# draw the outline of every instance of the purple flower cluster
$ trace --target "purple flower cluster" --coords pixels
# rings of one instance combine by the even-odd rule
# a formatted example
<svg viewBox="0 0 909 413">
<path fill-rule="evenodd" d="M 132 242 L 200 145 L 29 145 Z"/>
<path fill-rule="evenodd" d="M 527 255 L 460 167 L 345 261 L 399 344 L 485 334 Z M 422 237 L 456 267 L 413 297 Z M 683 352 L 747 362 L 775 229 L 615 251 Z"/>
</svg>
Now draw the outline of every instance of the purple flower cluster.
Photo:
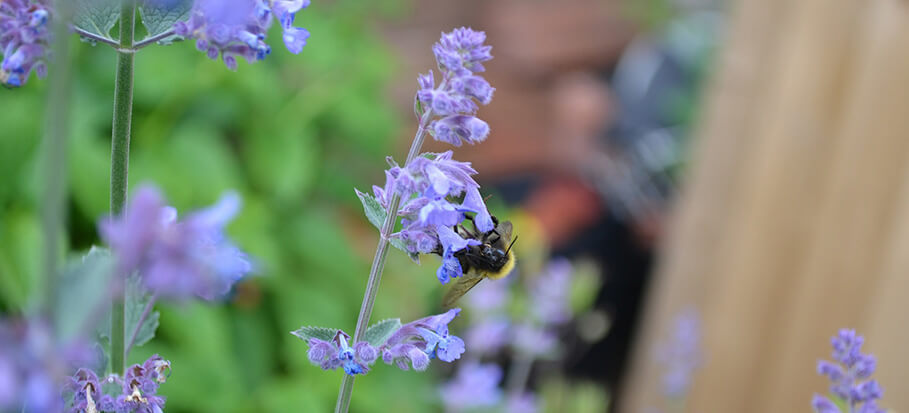
<svg viewBox="0 0 909 413">
<path fill-rule="evenodd" d="M 191 214 L 181 221 L 177 221 L 177 214 L 174 209 L 165 205 L 163 198 L 154 187 L 144 186 L 138 190 L 124 214 L 113 219 L 104 220 L 99 224 L 101 236 L 111 247 L 118 260 L 118 270 L 120 274 L 128 274 L 138 270 L 146 287 L 159 297 L 179 300 L 197 296 L 207 300 L 213 300 L 228 293 L 233 284 L 252 271 L 252 266 L 247 256 L 230 242 L 224 235 L 224 228 L 240 208 L 240 198 L 235 194 L 227 194 L 212 207 Z"/>
<path fill-rule="evenodd" d="M 46 76 L 47 70 L 45 60 L 48 54 L 48 46 L 50 35 L 49 21 L 52 13 L 48 0 L 2 0 L 0 4 L 0 51 L 3 55 L 3 59 L 0 65 L 0 84 L 11 87 L 19 87 L 25 84 L 33 70 L 41 78 Z"/>
<path fill-rule="evenodd" d="M 830 392 L 839 399 L 845 402 L 849 408 L 849 412 L 866 413 L 883 413 L 886 411 L 877 406 L 876 401 L 882 397 L 883 390 L 876 380 L 870 379 L 876 367 L 876 360 L 873 355 L 861 353 L 861 347 L 865 340 L 853 330 L 843 329 L 830 340 L 833 348 L 832 356 L 835 362 L 823 360 L 819 361 L 817 367 L 818 373 L 829 378 L 831 382 Z M 839 413 L 840 410 L 833 401 L 824 396 L 816 394 L 812 401 L 812 405 L 817 413 Z"/>
<path fill-rule="evenodd" d="M 309 349 L 308 356 L 311 362 L 325 370 L 334 370 L 342 367 L 347 375 L 366 374 L 370 367 L 380 356 L 386 364 L 393 364 L 404 370 L 411 368 L 420 372 L 427 368 L 431 359 L 436 358 L 445 362 L 451 362 L 459 358 L 466 351 L 463 340 L 449 333 L 448 325 L 459 313 L 461 309 L 453 309 L 444 313 L 423 318 L 404 325 L 397 329 L 382 343 L 376 346 L 364 341 L 358 342 L 352 348 L 348 342 L 350 336 L 342 331 L 338 331 L 330 342 L 314 338 L 308 338 Z"/>
<path fill-rule="evenodd" d="M 296 13 L 309 6 L 310 0 L 196 0 L 188 20 L 176 23 L 174 28 L 177 35 L 196 39 L 196 47 L 210 58 L 215 60 L 219 55 L 230 70 L 237 70 L 237 57 L 245 58 L 250 64 L 263 59 L 270 53 L 271 47 L 265 42 L 267 31 L 275 18 L 283 29 L 283 41 L 290 52 L 297 54 L 301 52 L 310 34 L 307 30 L 292 26 Z"/>
<path fill-rule="evenodd" d="M 76 344 L 62 346 L 55 342 L 54 338 L 46 323 L 40 321 L 24 322 L 2 321 L 0 325 L 0 411 L 47 412 L 62 412 L 63 404 L 59 389 L 61 380 L 71 371 L 71 366 L 94 362 L 92 353 L 87 347 Z"/>
<path fill-rule="evenodd" d="M 391 162 L 392 166 L 386 173 L 386 183 L 385 188 L 374 186 L 373 191 L 379 203 L 387 209 L 392 195 L 396 193 L 406 200 L 398 213 L 402 218 L 403 230 L 392 235 L 402 240 L 410 253 L 441 253 L 444 261 L 437 272 L 438 280 L 444 284 L 451 279 L 464 275 L 460 263 L 454 254 L 470 245 L 477 245 L 479 241 L 463 237 L 452 229 L 466 219 L 466 213 L 473 213 L 473 221 L 479 231 L 487 232 L 493 229 L 494 224 L 479 191 L 479 186 L 471 176 L 477 173 L 468 163 L 453 160 L 451 151 L 438 154 L 426 154 L 415 159 L 403 168 Z M 454 200 L 463 198 L 460 202 Z"/>
<path fill-rule="evenodd" d="M 135 364 L 127 369 L 122 379 L 116 376 L 110 376 L 106 380 L 117 385 L 121 393 L 114 395 L 102 392 L 102 385 L 96 373 L 90 369 L 80 369 L 72 376 L 67 384 L 67 390 L 71 391 L 74 395 L 72 403 L 68 411 L 74 413 L 88 412 L 145 413 L 162 413 L 166 401 L 165 397 L 157 395 L 158 386 L 166 381 L 170 371 L 170 362 L 157 355 L 153 355 L 142 364 Z"/>
<path fill-rule="evenodd" d="M 485 33 L 462 27 L 449 33 L 443 33 L 439 42 L 432 47 L 439 69 L 442 73 L 442 80 L 437 88 L 432 71 L 417 78 L 420 88 L 415 97 L 415 105 L 418 115 L 422 116 L 427 108 L 431 109 L 433 115 L 438 117 L 429 125 L 429 131 L 436 140 L 459 146 L 465 141 L 472 144 L 485 140 L 490 130 L 488 124 L 475 116 L 479 103 L 485 105 L 490 103 L 495 89 L 482 77 L 476 74 L 485 71 L 482 63 L 491 59 L 491 46 L 484 45 L 486 37 Z"/>
<path fill-rule="evenodd" d="M 441 387 L 440 392 L 443 403 L 449 411 L 464 411 L 498 406 L 502 398 L 502 391 L 498 388 L 503 376 L 501 368 L 494 364 L 482 364 L 471 362 L 460 366 L 454 379 Z"/>
</svg>

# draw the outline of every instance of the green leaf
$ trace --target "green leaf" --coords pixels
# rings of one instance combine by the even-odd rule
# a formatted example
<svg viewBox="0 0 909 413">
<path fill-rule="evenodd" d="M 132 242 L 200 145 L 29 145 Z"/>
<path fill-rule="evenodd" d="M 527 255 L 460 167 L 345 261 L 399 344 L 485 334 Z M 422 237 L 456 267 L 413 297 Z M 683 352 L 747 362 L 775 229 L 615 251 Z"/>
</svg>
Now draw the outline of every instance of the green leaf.
<svg viewBox="0 0 909 413">
<path fill-rule="evenodd" d="M 67 264 L 59 281 L 57 292 L 57 300 L 54 306 L 54 315 L 57 334 L 64 340 L 79 336 L 85 328 L 93 330 L 96 326 L 91 322 L 101 313 L 109 307 L 108 290 L 107 286 L 111 280 L 114 266 L 112 257 L 106 249 L 93 247 L 86 255 Z"/>
<path fill-rule="evenodd" d="M 308 343 L 310 339 L 315 338 L 324 341 L 332 341 L 339 330 L 330 328 L 307 326 L 305 326 L 290 333 L 294 335 Z"/>
<path fill-rule="evenodd" d="M 134 275 L 128 278 L 126 293 L 126 312 L 125 316 L 126 326 L 126 345 L 128 345 L 134 331 L 136 332 L 135 338 L 133 342 L 133 348 L 138 347 L 143 345 L 153 339 L 159 324 L 159 313 L 150 309 L 144 320 L 141 319 L 143 314 L 152 299 L 151 295 L 142 285 L 139 275 Z"/>
<path fill-rule="evenodd" d="M 75 0 L 76 8 L 73 18 L 73 22 L 75 26 L 90 33 L 104 37 L 108 37 L 111 30 L 117 22 L 119 18 L 120 9 L 116 0 Z"/>
<path fill-rule="evenodd" d="M 355 189 L 357 195 L 361 201 L 367 218 L 377 229 L 381 230 L 387 215 L 386 210 L 381 206 L 376 198 L 369 194 Z M 403 241 L 397 238 L 391 238 L 389 241 L 392 246 L 408 254 L 411 259 L 418 262 L 418 254 L 413 254 L 408 251 Z"/>
<path fill-rule="evenodd" d="M 140 274 L 133 274 L 127 278 L 125 305 L 125 316 L 126 346 L 136 331 L 133 348 L 141 346 L 153 339 L 159 324 L 160 314 L 156 311 L 150 310 L 143 321 L 141 317 L 153 297 L 142 284 Z M 99 333 L 106 351 L 107 342 L 110 336 L 110 318 L 108 316 Z"/>
<path fill-rule="evenodd" d="M 171 6 L 144 4 L 139 7 L 139 12 L 141 16 L 143 25 L 146 27 L 149 38 L 162 34 L 172 29 L 175 23 L 189 18 L 192 7 L 192 2 L 188 0 L 182 0 Z M 181 37 L 175 35 L 164 38 L 158 41 L 159 44 L 169 44 Z"/>
<path fill-rule="evenodd" d="M 369 327 L 364 335 L 364 339 L 372 345 L 376 347 L 381 346 L 393 334 L 402 326 L 400 319 L 385 319 Z"/>
</svg>

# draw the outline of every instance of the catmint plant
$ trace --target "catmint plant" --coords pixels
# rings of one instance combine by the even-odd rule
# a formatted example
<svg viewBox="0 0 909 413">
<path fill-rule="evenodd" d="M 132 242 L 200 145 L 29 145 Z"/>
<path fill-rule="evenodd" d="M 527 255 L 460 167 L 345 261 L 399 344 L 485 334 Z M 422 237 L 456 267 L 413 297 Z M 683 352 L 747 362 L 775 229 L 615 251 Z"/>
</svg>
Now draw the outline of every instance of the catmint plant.
<svg viewBox="0 0 909 413">
<path fill-rule="evenodd" d="M 127 203 L 135 54 L 146 47 L 193 39 L 196 47 L 214 59 L 220 56 L 228 68 L 236 71 L 238 57 L 252 63 L 263 59 L 272 50 L 266 41 L 266 32 L 276 20 L 281 27 L 282 39 L 289 52 L 300 54 L 310 34 L 293 24 L 297 13 L 309 6 L 309 0 L 89 0 L 68 1 L 38 0 L 0 0 L 0 84 L 10 88 L 25 86 L 33 72 L 40 78 L 51 75 L 48 112 L 44 230 L 46 238 L 47 291 L 42 299 L 43 307 L 23 321 L 0 320 L 0 411 L 45 412 L 162 412 L 167 398 L 157 392 L 169 375 L 171 363 L 156 354 L 140 364 L 127 366 L 125 361 L 131 350 L 153 339 L 159 320 L 154 304 L 161 300 L 183 302 L 195 298 L 211 301 L 227 296 L 233 285 L 253 271 L 252 260 L 226 237 L 224 228 L 240 210 L 240 196 L 228 192 L 213 207 L 179 216 L 154 186 L 142 186 Z M 117 56 L 111 143 L 110 215 L 99 222 L 99 234 L 110 249 L 94 248 L 83 257 L 59 269 L 55 259 L 61 252 L 56 242 L 63 224 L 65 189 L 63 185 L 70 81 L 68 34 L 74 33 L 90 45 L 109 45 Z M 442 340 L 426 335 L 424 347 L 444 352 Z M 146 38 L 136 39 L 137 21 L 143 25 Z"/>
<path fill-rule="evenodd" d="M 876 367 L 876 359 L 873 355 L 861 353 L 861 349 L 865 338 L 857 334 L 855 330 L 842 329 L 831 340 L 833 362 L 825 360 L 820 360 L 817 365 L 818 373 L 828 378 L 831 382 L 830 389 L 831 397 L 815 394 L 812 401 L 812 406 L 817 413 L 883 413 L 887 410 L 877 407 L 877 401 L 883 396 L 883 389 L 876 380 L 870 378 Z"/>
<path fill-rule="evenodd" d="M 348 412 L 354 377 L 368 372 L 371 364 L 379 358 L 402 369 L 425 370 L 433 357 L 447 363 L 458 359 L 466 351 L 463 339 L 450 333 L 448 325 L 461 311 L 457 309 L 404 324 L 398 319 L 386 320 L 368 327 L 390 244 L 406 253 L 416 262 L 421 254 L 435 253 L 442 256 L 442 262 L 435 274 L 442 284 L 463 275 L 463 270 L 453 254 L 479 242 L 462 236 L 452 228 L 467 220 L 479 231 L 491 231 L 495 225 L 479 192 L 479 186 L 472 177 L 476 172 L 469 163 L 454 160 L 452 151 L 440 153 L 420 153 L 426 136 L 458 146 L 465 142 L 473 144 L 484 141 L 489 133 L 489 125 L 475 116 L 480 104 L 490 104 L 494 90 L 480 74 L 484 71 L 483 63 L 492 59 L 490 46 L 485 45 L 486 34 L 465 27 L 442 35 L 432 49 L 441 75 L 438 80 L 432 71 L 418 77 L 419 88 L 414 99 L 414 108 L 418 123 L 416 133 L 403 165 L 390 158 L 384 187 L 373 186 L 373 195 L 357 190 L 367 217 L 381 232 L 353 336 L 338 329 L 304 327 L 292 333 L 308 343 L 310 361 L 326 370 L 343 369 L 345 373 L 336 406 L 336 412 Z M 400 223 L 401 231 L 394 230 Z"/>
</svg>

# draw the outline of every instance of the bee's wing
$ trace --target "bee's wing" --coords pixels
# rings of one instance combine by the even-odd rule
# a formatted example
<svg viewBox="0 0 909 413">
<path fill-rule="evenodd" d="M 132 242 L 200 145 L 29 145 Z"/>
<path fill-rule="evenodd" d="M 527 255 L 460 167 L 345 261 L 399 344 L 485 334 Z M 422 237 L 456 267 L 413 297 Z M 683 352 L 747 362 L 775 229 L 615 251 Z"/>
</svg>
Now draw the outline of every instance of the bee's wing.
<svg viewBox="0 0 909 413">
<path fill-rule="evenodd" d="M 470 275 L 466 274 L 458 279 L 446 292 L 443 298 L 442 304 L 443 308 L 448 309 L 452 307 L 454 303 L 480 282 L 485 277 L 482 275 Z"/>
</svg>

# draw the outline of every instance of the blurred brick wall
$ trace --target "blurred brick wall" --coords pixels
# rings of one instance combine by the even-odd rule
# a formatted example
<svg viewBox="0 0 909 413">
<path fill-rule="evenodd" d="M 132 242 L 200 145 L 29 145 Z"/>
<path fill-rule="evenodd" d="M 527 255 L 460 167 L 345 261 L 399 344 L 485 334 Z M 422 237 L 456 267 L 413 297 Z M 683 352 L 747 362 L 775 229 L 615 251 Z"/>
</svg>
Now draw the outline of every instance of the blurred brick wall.
<svg viewBox="0 0 909 413">
<path fill-rule="evenodd" d="M 489 139 L 480 146 L 457 148 L 459 159 L 470 160 L 481 173 L 481 180 L 515 173 L 572 170 L 571 158 L 583 155 L 584 148 L 611 116 L 607 90 L 601 75 L 608 72 L 631 37 L 634 28 L 623 15 L 621 0 L 476 0 L 454 1 L 413 1 L 407 14 L 393 22 L 381 22 L 383 33 L 403 59 L 399 77 L 391 89 L 394 100 L 407 114 L 411 110 L 416 74 L 435 67 L 431 47 L 441 33 L 463 25 L 486 31 L 495 59 L 487 65 L 487 78 L 497 90 L 493 102 L 480 110 L 480 116 L 490 124 L 492 132 Z M 448 149 L 446 145 L 429 141 L 424 150 L 437 151 Z M 401 148 L 406 146 L 413 129 L 412 125 L 399 137 Z"/>
</svg>

